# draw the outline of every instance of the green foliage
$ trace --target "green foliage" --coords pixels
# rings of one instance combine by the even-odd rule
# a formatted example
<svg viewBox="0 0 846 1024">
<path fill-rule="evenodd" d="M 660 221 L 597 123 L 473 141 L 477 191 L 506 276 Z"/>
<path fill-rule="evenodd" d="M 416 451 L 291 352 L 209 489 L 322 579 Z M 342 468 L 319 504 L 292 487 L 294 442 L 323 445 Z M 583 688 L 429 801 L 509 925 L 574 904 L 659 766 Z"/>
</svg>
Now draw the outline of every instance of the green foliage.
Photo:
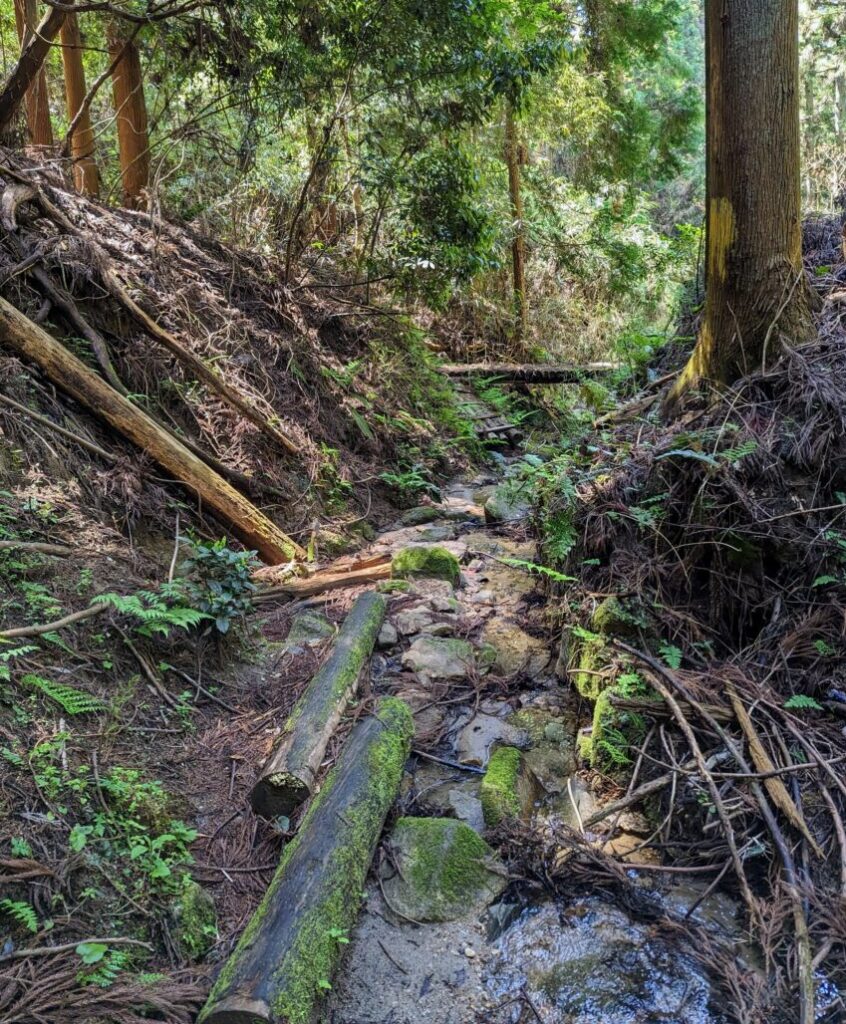
<svg viewBox="0 0 846 1024">
<path fill-rule="evenodd" d="M 95 696 L 35 674 L 25 674 L 21 681 L 26 686 L 39 692 L 59 704 L 65 713 L 71 716 L 96 713 L 105 709 L 106 705 L 101 699 Z"/>
<path fill-rule="evenodd" d="M 820 711 L 824 709 L 817 700 L 810 696 L 805 694 L 794 694 L 784 702 L 784 708 L 791 710 L 811 710 Z"/>
<path fill-rule="evenodd" d="M 683 653 L 681 649 L 674 645 L 664 642 L 659 645 L 659 652 L 662 658 L 671 669 L 676 670 L 680 668 L 682 663 Z"/>
<path fill-rule="evenodd" d="M 131 595 L 122 595 L 111 593 L 98 595 L 91 604 L 107 604 L 121 614 L 127 616 L 133 623 L 135 632 L 140 636 L 151 637 L 157 634 L 167 637 L 173 628 L 188 630 L 211 617 L 195 608 L 174 604 L 160 592 L 140 590 Z"/>
<path fill-rule="evenodd" d="M 22 901 L 5 898 L 0 900 L 0 911 L 8 915 L 20 926 L 33 933 L 38 932 L 38 919 L 35 911 L 29 903 Z"/>
<path fill-rule="evenodd" d="M 576 578 L 559 572 L 551 567 L 513 558 L 501 558 L 503 563 L 513 567 L 522 569 L 531 574 L 539 575 L 554 582 L 561 583 L 565 583 L 574 582 Z"/>
<path fill-rule="evenodd" d="M 214 542 L 195 540 L 189 542 L 188 556 L 182 564 L 183 580 L 181 590 L 185 602 L 207 619 L 213 620 L 216 629 L 223 634 L 228 632 L 233 621 L 243 617 L 252 607 L 252 596 L 257 589 L 250 576 L 258 563 L 254 551 L 239 552 L 229 548 L 224 538 Z"/>
</svg>

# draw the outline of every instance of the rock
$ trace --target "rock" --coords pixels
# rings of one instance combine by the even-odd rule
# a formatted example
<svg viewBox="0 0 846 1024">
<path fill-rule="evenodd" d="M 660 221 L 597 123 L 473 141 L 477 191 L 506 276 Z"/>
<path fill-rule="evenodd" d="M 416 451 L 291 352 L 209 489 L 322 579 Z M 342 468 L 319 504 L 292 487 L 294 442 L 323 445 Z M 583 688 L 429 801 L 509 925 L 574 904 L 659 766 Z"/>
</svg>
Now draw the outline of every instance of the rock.
<svg viewBox="0 0 846 1024">
<path fill-rule="evenodd" d="M 327 638 L 335 635 L 336 629 L 328 619 L 320 613 L 308 611 L 297 613 L 293 620 L 285 643 L 287 647 L 293 647 L 318 644 Z"/>
<path fill-rule="evenodd" d="M 492 590 L 483 589 L 470 596 L 468 600 L 472 603 L 477 604 L 493 604 L 495 600 L 495 596 Z"/>
<path fill-rule="evenodd" d="M 340 555 L 349 550 L 355 546 L 355 542 L 346 537 L 342 534 L 329 529 L 322 529 L 317 531 L 314 537 L 314 542 L 316 550 L 322 556 L 335 556 Z"/>
<path fill-rule="evenodd" d="M 495 649 L 497 654 L 491 670 L 500 675 L 512 675 L 521 671 L 533 678 L 545 670 L 549 664 L 551 656 L 544 641 L 532 637 L 515 624 L 499 619 L 492 619 L 486 623 L 482 636 L 483 641 Z"/>
<path fill-rule="evenodd" d="M 524 914 L 498 939 L 494 956 L 486 967 L 483 981 L 497 1004 L 526 993 L 540 1020 L 548 1023 L 566 1021 L 570 1024 L 620 1024 L 638 1021 L 669 1021 L 687 1024 L 714 1024 L 723 1017 L 708 1010 L 712 992 L 704 968 L 683 952 L 678 943 L 663 941 L 649 923 L 638 923 L 618 908 L 596 897 L 569 900 L 563 912 L 556 903 L 547 903 L 530 914 Z"/>
<path fill-rule="evenodd" d="M 527 499 L 525 490 L 522 492 L 511 484 L 502 484 L 496 488 L 483 504 L 486 522 L 493 524 L 505 524 L 525 519 L 531 514 L 531 507 Z"/>
<path fill-rule="evenodd" d="M 464 822 L 476 831 L 482 831 L 485 826 L 482 804 L 480 798 L 469 790 L 474 784 L 461 784 L 450 789 L 448 797 L 449 805 L 456 818 Z"/>
<path fill-rule="evenodd" d="M 410 583 L 406 580 L 381 580 L 376 583 L 375 589 L 381 593 L 407 593 L 410 589 Z"/>
<path fill-rule="evenodd" d="M 493 752 L 480 788 L 480 796 L 486 825 L 492 827 L 509 818 L 529 818 L 533 809 L 536 795 L 536 787 L 530 774 L 525 768 L 520 750 L 513 747 L 501 747 Z"/>
<path fill-rule="evenodd" d="M 591 629 L 595 632 L 604 636 L 619 636 L 625 638 L 637 635 L 638 627 L 635 614 L 627 608 L 621 599 L 613 595 L 601 601 L 594 611 L 591 617 Z"/>
<path fill-rule="evenodd" d="M 456 527 L 453 525 L 446 525 L 442 526 L 431 526 L 421 530 L 419 535 L 421 541 L 435 544 L 454 539 L 456 535 Z"/>
<path fill-rule="evenodd" d="M 408 579 L 419 577 L 428 577 L 445 580 L 456 586 L 460 580 L 460 569 L 457 557 L 444 547 L 436 546 L 406 547 L 395 554 L 392 560 L 392 575 L 397 578 Z"/>
<path fill-rule="evenodd" d="M 389 621 L 385 621 L 380 630 L 377 640 L 378 647 L 384 649 L 394 647 L 398 642 L 399 638 L 397 628 Z"/>
<path fill-rule="evenodd" d="M 170 931 L 176 945 L 185 959 L 196 960 L 205 955 L 217 941 L 217 924 L 214 900 L 208 892 L 188 875 L 184 875 L 182 892 L 170 911 L 171 923 Z"/>
<path fill-rule="evenodd" d="M 416 579 L 410 585 L 410 593 L 424 600 L 433 611 L 444 612 L 451 612 L 456 610 L 458 603 L 455 597 L 455 590 L 451 583 L 445 580 L 435 579 Z"/>
<path fill-rule="evenodd" d="M 404 610 L 396 614 L 393 621 L 399 633 L 405 636 L 417 634 L 423 631 L 425 627 L 433 623 L 433 615 L 429 609 L 422 605 L 418 605 Z"/>
<path fill-rule="evenodd" d="M 433 506 L 421 506 L 411 509 L 403 514 L 399 521 L 400 527 L 409 527 L 427 524 L 436 520 L 443 514 L 443 510 Z"/>
<path fill-rule="evenodd" d="M 573 769 L 572 756 L 558 748 L 550 745 L 544 745 L 531 748 L 524 755 L 524 762 L 527 768 L 532 774 L 543 791 L 549 795 L 561 794 L 566 790 L 567 780 Z M 563 810 L 567 810 L 569 805 L 565 805 Z"/>
<path fill-rule="evenodd" d="M 529 738 L 527 733 L 511 724 L 505 719 L 487 714 L 476 714 L 462 730 L 456 742 L 456 756 L 461 763 L 483 767 L 487 765 L 493 747 L 497 745 L 524 747 L 528 745 Z"/>
<path fill-rule="evenodd" d="M 402 662 L 403 666 L 424 678 L 433 679 L 462 679 L 475 665 L 473 646 L 465 640 L 422 635 L 415 640 L 403 656 Z"/>
<path fill-rule="evenodd" d="M 390 838 L 397 868 L 383 883 L 389 905 L 408 918 L 418 921 L 447 921 L 478 913 L 506 887 L 507 879 L 504 867 L 487 843 L 471 828 L 463 822 L 444 818 L 402 818 L 397 823 Z"/>
<path fill-rule="evenodd" d="M 454 635 L 456 626 L 454 622 L 442 620 L 436 620 L 426 625 L 421 632 L 430 635 L 438 637 L 449 637 Z"/>
</svg>

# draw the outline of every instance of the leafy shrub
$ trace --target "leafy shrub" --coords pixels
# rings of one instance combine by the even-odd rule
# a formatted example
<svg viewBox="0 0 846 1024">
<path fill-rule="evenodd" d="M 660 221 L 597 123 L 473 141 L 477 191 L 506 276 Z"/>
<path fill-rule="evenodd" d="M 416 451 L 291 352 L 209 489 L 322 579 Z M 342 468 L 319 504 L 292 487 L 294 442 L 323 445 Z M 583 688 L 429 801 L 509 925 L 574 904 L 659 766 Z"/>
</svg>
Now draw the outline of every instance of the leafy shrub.
<svg viewBox="0 0 846 1024">
<path fill-rule="evenodd" d="M 228 547 L 224 538 L 214 542 L 191 540 L 189 554 L 182 567 L 183 575 L 182 591 L 186 603 L 213 621 L 216 629 L 223 634 L 228 632 L 233 621 L 248 612 L 252 606 L 252 596 L 257 588 L 250 577 L 256 562 L 255 551 L 238 552 Z"/>
</svg>

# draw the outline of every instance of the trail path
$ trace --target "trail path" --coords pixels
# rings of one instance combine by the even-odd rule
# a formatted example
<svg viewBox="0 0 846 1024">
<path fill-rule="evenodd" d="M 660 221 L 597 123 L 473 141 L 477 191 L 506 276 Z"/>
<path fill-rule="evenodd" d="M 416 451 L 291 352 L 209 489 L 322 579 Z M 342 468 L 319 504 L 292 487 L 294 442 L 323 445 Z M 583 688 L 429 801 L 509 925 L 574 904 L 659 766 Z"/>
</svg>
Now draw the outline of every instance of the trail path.
<svg viewBox="0 0 846 1024">
<path fill-rule="evenodd" d="M 404 698 L 414 710 L 417 738 L 395 817 L 422 816 L 464 823 L 481 834 L 486 827 L 482 798 L 484 772 L 498 747 L 520 750 L 520 813 L 540 826 L 552 815 L 574 827 L 596 807 L 595 795 L 576 773 L 574 746 L 577 709 L 572 691 L 556 675 L 557 651 L 550 635 L 544 602 L 529 571 L 508 562 L 533 562 L 536 551 L 518 495 L 503 493 L 496 476 L 484 475 L 448 488 L 439 506 L 413 510 L 373 543 L 367 554 L 394 554 L 408 548 L 444 547 L 462 563 L 459 586 L 441 579 L 421 578 L 391 595 L 388 615 L 371 668 L 371 690 Z M 486 882 L 458 879 L 467 889 L 445 910 L 457 882 L 451 875 L 452 837 L 430 840 L 436 870 L 419 879 L 420 849 L 408 845 L 408 831 L 401 824 L 388 833 L 362 913 L 323 1018 L 333 1024 L 468 1024 L 472 1022 L 567 1021 L 571 1024 L 627 1024 L 658 1020 L 708 1024 L 720 1020 L 708 1012 L 709 984 L 699 969 L 650 936 L 649 930 L 598 897 L 574 900 L 565 908 L 533 898 L 528 890 L 494 899 L 506 883 L 494 861 Z M 697 912 L 730 929 L 734 907 L 713 897 Z M 485 522 L 484 502 L 507 521 Z M 677 891 L 681 907 L 698 893 Z"/>
</svg>

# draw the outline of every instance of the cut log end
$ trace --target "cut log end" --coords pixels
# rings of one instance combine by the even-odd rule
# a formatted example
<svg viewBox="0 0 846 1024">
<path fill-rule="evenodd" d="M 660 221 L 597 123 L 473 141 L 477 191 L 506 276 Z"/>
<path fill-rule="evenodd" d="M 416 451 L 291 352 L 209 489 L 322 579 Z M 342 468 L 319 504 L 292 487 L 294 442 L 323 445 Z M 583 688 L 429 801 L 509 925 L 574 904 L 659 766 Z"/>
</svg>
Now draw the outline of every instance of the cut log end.
<svg viewBox="0 0 846 1024">
<path fill-rule="evenodd" d="M 223 1001 L 215 1007 L 213 1015 L 206 1018 L 206 1022 L 212 1022 L 212 1024 L 261 1024 L 273 1021 L 271 1010 L 267 1003 L 262 1000 L 256 1000 L 234 996 Z"/>
<path fill-rule="evenodd" d="M 250 802 L 255 812 L 265 818 L 272 819 L 281 816 L 290 817 L 297 808 L 308 799 L 311 794 L 314 782 L 312 777 L 310 783 L 290 772 L 277 772 L 271 775 L 259 778 L 250 794 Z"/>
</svg>

